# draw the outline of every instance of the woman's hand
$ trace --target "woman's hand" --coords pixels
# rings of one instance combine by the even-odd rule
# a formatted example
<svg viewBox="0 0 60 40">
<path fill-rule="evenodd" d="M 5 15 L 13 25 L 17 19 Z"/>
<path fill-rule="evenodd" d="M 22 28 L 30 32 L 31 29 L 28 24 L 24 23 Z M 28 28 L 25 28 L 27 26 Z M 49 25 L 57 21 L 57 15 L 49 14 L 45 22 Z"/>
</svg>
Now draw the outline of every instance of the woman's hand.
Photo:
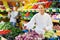
<svg viewBox="0 0 60 40">
<path fill-rule="evenodd" d="M 25 27 L 24 25 L 23 30 L 28 30 L 30 33 L 30 29 L 27 29 L 26 25 Z"/>
<path fill-rule="evenodd" d="M 26 30 L 26 26 L 23 26 L 23 30 Z"/>
<path fill-rule="evenodd" d="M 46 32 L 48 30 L 45 28 L 42 29 Z"/>
<path fill-rule="evenodd" d="M 44 38 L 43 34 L 39 34 L 39 38 Z"/>
</svg>

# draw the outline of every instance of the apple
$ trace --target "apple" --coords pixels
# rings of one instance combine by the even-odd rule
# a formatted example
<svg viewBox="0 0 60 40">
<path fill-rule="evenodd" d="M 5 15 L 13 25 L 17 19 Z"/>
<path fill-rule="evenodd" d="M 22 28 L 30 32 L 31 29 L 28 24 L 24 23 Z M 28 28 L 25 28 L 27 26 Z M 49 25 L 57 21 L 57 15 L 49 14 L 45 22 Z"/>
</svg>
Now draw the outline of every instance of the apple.
<svg viewBox="0 0 60 40">
<path fill-rule="evenodd" d="M 30 16 L 30 12 L 28 12 L 24 15 L 27 17 Z"/>
<path fill-rule="evenodd" d="M 38 7 L 38 5 L 35 5 L 31 8 L 33 9 L 37 9 Z"/>
</svg>

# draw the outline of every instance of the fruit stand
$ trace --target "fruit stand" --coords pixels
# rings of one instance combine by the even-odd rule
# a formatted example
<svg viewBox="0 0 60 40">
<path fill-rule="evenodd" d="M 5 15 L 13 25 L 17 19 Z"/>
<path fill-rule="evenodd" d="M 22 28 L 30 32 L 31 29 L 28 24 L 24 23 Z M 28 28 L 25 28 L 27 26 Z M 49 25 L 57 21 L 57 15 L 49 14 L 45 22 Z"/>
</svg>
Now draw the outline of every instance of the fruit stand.
<svg viewBox="0 0 60 40">
<path fill-rule="evenodd" d="M 54 0 L 10 0 L 8 1 L 8 0 L 2 0 L 2 1 L 0 1 L 0 35 L 8 40 L 14 40 L 15 39 L 15 40 L 23 40 L 23 39 L 27 40 L 28 39 L 28 40 L 35 40 L 35 39 L 31 39 L 31 37 L 30 36 L 32 36 L 30 35 L 30 32 L 28 32 L 28 30 L 25 30 L 24 31 L 20 29 L 22 27 L 23 30 L 24 24 L 28 23 L 34 15 L 39 12 L 38 7 L 40 3 L 44 3 L 45 4 L 45 11 L 46 13 L 50 14 L 51 17 L 52 18 L 52 22 L 53 22 L 53 30 L 52 31 L 47 31 L 47 32 L 45 32 L 44 36 L 45 36 L 45 40 L 52 40 L 53 39 L 53 40 L 58 40 L 59 39 L 60 40 L 59 36 L 60 37 L 60 5 L 59 4 L 60 4 L 60 0 L 56 0 L 54 1 Z M 21 19 L 20 19 L 21 21 L 20 21 L 20 26 L 16 28 L 11 25 L 9 21 L 10 19 L 8 18 L 8 13 L 11 11 L 12 11 L 12 8 L 13 6 L 16 6 L 18 9 L 17 11 L 20 13 L 21 16 Z M 32 31 L 31 33 L 33 36 L 32 38 L 36 38 L 36 40 L 38 40 L 39 39 L 38 34 Z M 36 37 L 34 37 L 35 35 Z M 20 27 L 20 26 L 22 26 Z M 54 35 L 52 36 L 52 35 Z M 42 40 L 40 39 L 40 40 Z M 19 11 L 20 11 L 20 12 Z M 20 27 L 20 28 L 19 27 Z M 25 33 L 26 32 L 26 33 Z M 28 33 L 27 32 L 28 32 Z M 27 33 L 27 34 L 26 34 Z M 34 33 L 35 33 L 35 34 Z M 29 34 L 29 35 L 28 34 Z"/>
</svg>

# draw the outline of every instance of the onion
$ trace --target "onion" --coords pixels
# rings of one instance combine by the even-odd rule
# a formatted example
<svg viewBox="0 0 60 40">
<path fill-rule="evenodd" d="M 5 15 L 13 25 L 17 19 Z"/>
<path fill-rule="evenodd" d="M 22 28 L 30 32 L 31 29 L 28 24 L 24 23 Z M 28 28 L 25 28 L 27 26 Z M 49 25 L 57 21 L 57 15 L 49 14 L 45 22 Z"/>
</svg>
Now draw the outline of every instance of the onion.
<svg viewBox="0 0 60 40">
<path fill-rule="evenodd" d="M 33 31 L 26 33 L 22 35 L 19 35 L 14 39 L 19 40 L 38 40 L 38 39 L 40 35 L 34 31 Z"/>
</svg>

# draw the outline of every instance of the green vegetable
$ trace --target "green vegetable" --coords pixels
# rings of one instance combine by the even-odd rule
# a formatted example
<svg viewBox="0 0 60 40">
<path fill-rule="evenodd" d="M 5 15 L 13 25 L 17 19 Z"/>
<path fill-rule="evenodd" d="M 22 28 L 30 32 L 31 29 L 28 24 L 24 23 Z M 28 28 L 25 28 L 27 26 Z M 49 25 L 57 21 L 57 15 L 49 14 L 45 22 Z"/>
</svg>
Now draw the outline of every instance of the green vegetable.
<svg viewBox="0 0 60 40">
<path fill-rule="evenodd" d="M 14 38 L 20 34 L 24 33 L 18 28 L 12 27 L 10 28 L 11 32 L 10 33 L 6 35 L 6 38 L 10 36 Z"/>
<path fill-rule="evenodd" d="M 7 22 L 4 24 L 0 24 L 1 26 L 0 25 L 0 30 L 10 30 L 11 32 L 10 33 L 5 35 L 4 37 L 8 39 L 10 37 L 14 38 L 13 39 L 20 34 L 23 34 L 22 30 L 21 30 L 18 28 L 16 28 L 9 23 L 11 22 Z"/>
</svg>

